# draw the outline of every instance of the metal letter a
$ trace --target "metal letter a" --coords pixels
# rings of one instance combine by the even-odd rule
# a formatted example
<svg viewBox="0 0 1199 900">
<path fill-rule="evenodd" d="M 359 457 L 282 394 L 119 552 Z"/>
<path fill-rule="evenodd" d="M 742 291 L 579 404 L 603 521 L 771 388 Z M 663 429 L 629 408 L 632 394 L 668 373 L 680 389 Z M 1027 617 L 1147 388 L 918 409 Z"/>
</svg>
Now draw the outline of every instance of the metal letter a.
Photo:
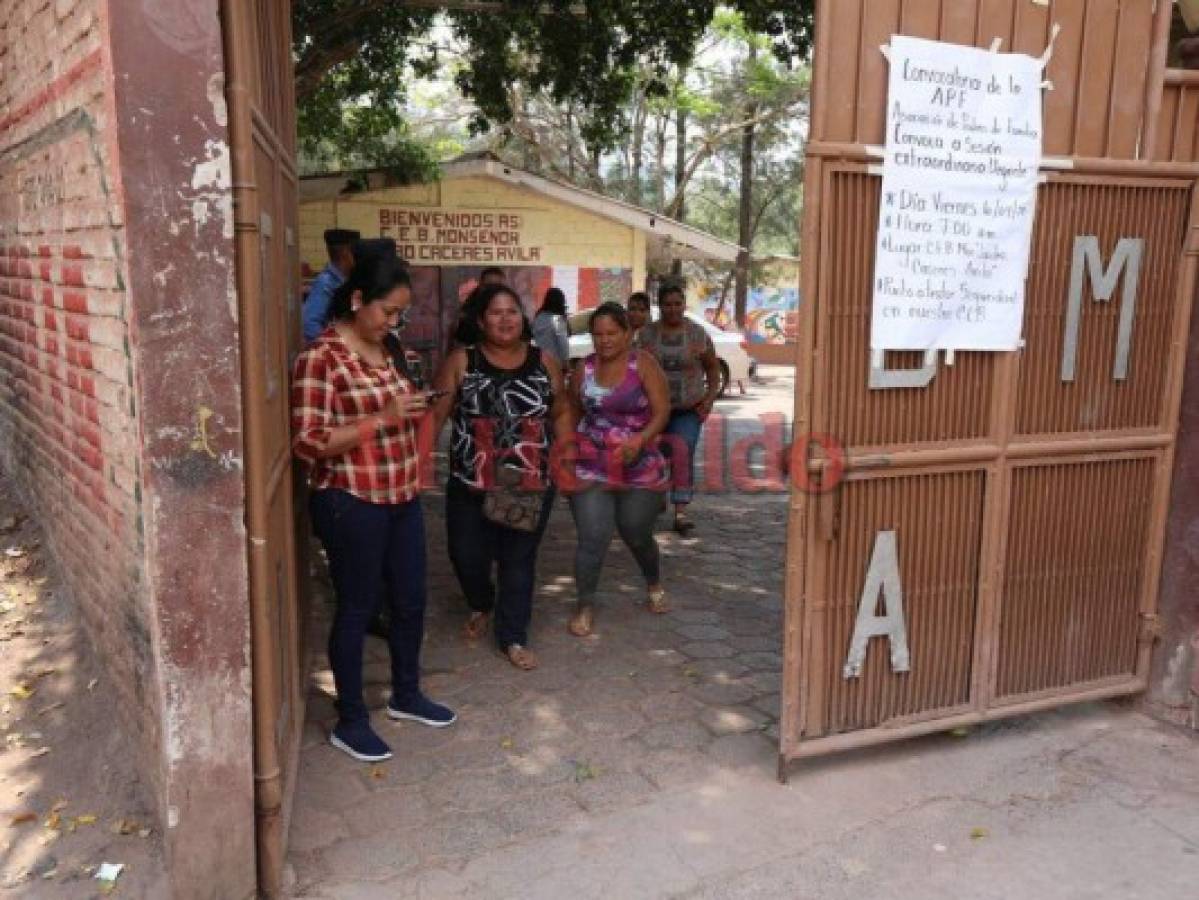
<svg viewBox="0 0 1199 900">
<path fill-rule="evenodd" d="M 902 589 L 898 563 L 896 531 L 879 531 L 876 538 L 858 609 L 856 622 L 848 654 L 843 669 L 843 678 L 859 678 L 865 661 L 868 643 L 871 637 L 887 637 L 890 641 L 892 670 L 896 672 L 910 671 L 910 658 L 906 633 Z M 881 589 L 883 597 L 884 614 L 880 616 L 874 614 Z"/>
</svg>

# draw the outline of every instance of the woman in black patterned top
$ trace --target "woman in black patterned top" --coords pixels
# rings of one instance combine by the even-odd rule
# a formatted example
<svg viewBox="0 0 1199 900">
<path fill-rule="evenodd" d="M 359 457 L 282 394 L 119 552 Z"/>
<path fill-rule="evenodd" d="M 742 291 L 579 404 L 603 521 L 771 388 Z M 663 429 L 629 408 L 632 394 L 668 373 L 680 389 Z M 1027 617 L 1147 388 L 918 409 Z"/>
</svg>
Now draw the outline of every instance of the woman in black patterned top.
<svg viewBox="0 0 1199 900">
<path fill-rule="evenodd" d="M 435 390 L 447 392 L 434 406 L 436 434 L 447 418 L 451 418 L 450 476 L 446 488 L 446 525 L 450 559 L 471 610 L 464 633 L 471 640 L 483 636 L 494 614 L 495 637 L 500 650 L 514 666 L 526 670 L 537 667 L 537 660 L 527 645 L 538 546 L 552 505 L 553 490 L 545 492 L 538 525 L 533 532 L 501 525 L 484 515 L 486 491 L 496 485 L 501 469 L 526 485 L 550 486 L 549 457 L 553 439 L 569 439 L 571 432 L 568 403 L 559 366 L 554 357 L 543 355 L 527 341 L 528 327 L 518 295 L 504 285 L 484 286 L 476 301 L 481 339 L 476 346 L 456 349 L 447 359 L 436 377 Z"/>
</svg>

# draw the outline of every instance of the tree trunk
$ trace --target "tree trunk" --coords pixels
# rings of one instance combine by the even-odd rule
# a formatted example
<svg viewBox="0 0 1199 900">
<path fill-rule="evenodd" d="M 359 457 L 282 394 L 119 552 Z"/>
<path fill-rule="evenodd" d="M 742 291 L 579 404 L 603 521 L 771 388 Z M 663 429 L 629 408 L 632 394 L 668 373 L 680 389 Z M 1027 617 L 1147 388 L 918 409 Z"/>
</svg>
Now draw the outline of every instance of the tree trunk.
<svg viewBox="0 0 1199 900">
<path fill-rule="evenodd" d="M 735 300 L 734 311 L 735 319 L 739 329 L 744 327 L 747 309 L 753 224 L 753 174 L 755 125 L 749 124 L 743 130 L 740 162 L 741 168 L 740 200 L 739 207 L 739 245 L 744 248 L 739 254 L 736 265 Z M 749 116 L 753 116 L 753 106 Z"/>
<path fill-rule="evenodd" d="M 675 191 L 677 210 L 675 217 L 680 221 L 684 221 L 685 209 L 684 184 L 686 164 L 686 148 L 687 126 L 686 109 L 676 107 L 676 138 Z M 672 274 L 679 277 L 682 273 L 682 260 L 676 257 L 672 262 Z"/>
<path fill-rule="evenodd" d="M 666 203 L 665 190 L 665 163 L 666 141 L 666 117 L 659 114 L 655 125 L 656 151 L 656 169 L 654 174 L 655 192 L 655 207 L 657 211 L 662 212 Z"/>
<path fill-rule="evenodd" d="M 638 206 L 642 205 L 642 175 L 646 118 L 647 112 L 645 95 L 641 93 L 638 97 L 638 104 L 635 110 L 632 135 L 631 162 L 629 173 L 631 190 L 630 194 L 631 202 Z"/>
<path fill-rule="evenodd" d="M 566 112 L 568 170 L 571 182 L 575 183 L 575 165 L 573 148 L 574 140 L 574 122 L 572 108 L 568 106 Z"/>
</svg>

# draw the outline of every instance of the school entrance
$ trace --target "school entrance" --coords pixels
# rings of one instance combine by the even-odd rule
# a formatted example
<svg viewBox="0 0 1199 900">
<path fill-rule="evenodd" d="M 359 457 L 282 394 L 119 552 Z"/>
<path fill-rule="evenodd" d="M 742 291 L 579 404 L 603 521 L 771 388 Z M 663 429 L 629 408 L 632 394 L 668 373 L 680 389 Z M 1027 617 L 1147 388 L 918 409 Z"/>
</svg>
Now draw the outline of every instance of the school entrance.
<svg viewBox="0 0 1199 900">
<path fill-rule="evenodd" d="M 460 808 L 503 811 L 456 830 L 431 831 L 414 819 L 406 847 L 385 834 L 369 846 L 398 855 L 426 840 L 462 852 L 574 809 L 578 796 L 617 766 L 627 796 L 695 773 L 679 768 L 697 746 L 718 762 L 759 767 L 824 753 L 1068 703 L 1143 691 L 1150 659 L 1195 269 L 1195 78 L 1164 66 L 1169 4 L 1094 2 L 1080 5 L 926 0 L 818 3 L 817 53 L 805 189 L 804 278 L 793 431 L 831 436 L 847 450 L 843 459 L 811 450 L 806 481 L 818 491 L 735 503 L 708 498 L 703 515 L 764 555 L 756 561 L 711 543 L 676 548 L 697 596 L 668 624 L 614 611 L 607 638 L 585 645 L 546 631 L 540 672 L 523 676 L 451 650 L 428 657 L 430 691 L 454 683 L 468 703 L 494 708 L 453 734 L 469 752 L 433 746 L 451 735 L 421 734 L 429 766 L 484 759 L 458 782 Z M 1028 277 L 1025 347 L 1018 353 L 961 353 L 953 363 L 903 352 L 873 360 L 868 348 L 874 239 L 880 198 L 876 147 L 883 142 L 887 66 L 878 48 L 897 33 L 1042 55 L 1058 26 L 1047 70 L 1045 161 Z M 260 889 L 279 893 L 301 755 L 307 692 L 308 527 L 288 448 L 287 363 L 299 345 L 295 118 L 288 2 L 237 3 L 222 3 L 233 153 L 253 617 L 255 744 Z M 415 763 L 319 786 L 319 770 L 301 790 L 368 807 L 376 792 L 433 776 Z M 507 803 L 509 770 L 554 787 L 533 807 Z M 574 701 L 585 663 L 592 706 L 583 725 Z M 648 757 L 623 768 L 632 722 Z M 558 694 L 555 703 L 521 706 L 525 685 Z M 690 656 L 656 638 L 653 629 L 668 627 L 693 648 Z M 546 547 L 566 572 L 564 537 Z M 570 580 L 561 577 L 544 591 L 566 599 Z M 785 589 L 761 564 L 781 560 Z M 763 725 L 779 752 L 760 753 Z M 445 579 L 430 586 L 434 597 L 453 588 Z M 298 847 L 324 861 L 324 847 Z M 433 527 L 430 553 L 442 553 Z M 637 686 L 652 678 L 654 697 Z"/>
</svg>

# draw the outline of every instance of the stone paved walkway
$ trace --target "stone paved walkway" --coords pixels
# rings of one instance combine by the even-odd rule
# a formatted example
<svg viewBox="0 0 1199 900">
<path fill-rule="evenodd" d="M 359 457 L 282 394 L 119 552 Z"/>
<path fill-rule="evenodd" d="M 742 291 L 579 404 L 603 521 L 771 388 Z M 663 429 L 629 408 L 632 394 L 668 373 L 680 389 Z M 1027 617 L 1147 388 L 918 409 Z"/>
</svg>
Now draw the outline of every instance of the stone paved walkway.
<svg viewBox="0 0 1199 900">
<path fill-rule="evenodd" d="M 961 738 L 939 735 L 795 765 L 787 787 L 776 782 L 785 497 L 731 494 L 703 496 L 696 508 L 697 529 L 687 541 L 662 531 L 665 578 L 676 612 L 654 617 L 637 606 L 642 591 L 629 553 L 615 541 L 604 577 L 596 635 L 582 641 L 567 634 L 574 530 L 564 503 L 559 505 L 543 546 L 532 642 L 543 664 L 535 673 L 518 673 L 484 643 L 468 647 L 458 635 L 466 610 L 446 560 L 438 497 L 428 499 L 431 581 L 425 688 L 460 712 L 460 723 L 444 731 L 390 723 L 381 714 L 389 677 L 385 647 L 371 638 L 368 677 L 377 726 L 397 753 L 383 766 L 360 766 L 326 744 L 333 686 L 327 669 L 314 673 L 291 835 L 289 878 L 293 895 L 314 900 L 485 898 L 608 900 L 663 897 L 963 900 L 1134 898 L 1169 900 L 1194 895 L 1199 859 L 1199 741 L 1119 705 L 1094 705 L 989 725 Z M 765 405 L 784 410 L 790 381 L 780 378 L 745 397 L 721 402 L 742 432 Z"/>
<path fill-rule="evenodd" d="M 631 556 L 618 541 L 612 546 L 602 582 L 595 635 L 580 641 L 565 630 L 574 594 L 570 574 L 575 532 L 565 503 L 558 503 L 542 551 L 531 644 L 542 664 L 534 673 L 519 673 L 496 654 L 488 641 L 470 647 L 458 636 L 465 617 L 464 602 L 447 565 L 433 565 L 424 667 L 426 692 L 456 708 L 461 722 L 444 730 L 388 723 L 379 712 L 386 698 L 388 673 L 386 647 L 370 638 L 367 679 L 377 725 L 397 755 L 378 767 L 357 765 L 324 742 L 333 717 L 331 675 L 324 669 L 314 675 L 291 841 L 296 891 L 300 895 L 346 877 L 375 882 L 455 862 L 611 810 L 650 802 L 656 794 L 703 780 L 717 770 L 750 766 L 773 775 L 776 760 L 781 624 L 781 559 L 784 537 L 785 497 L 705 497 L 691 537 L 661 531 L 664 573 L 675 612 L 665 616 L 650 615 L 638 604 L 643 595 Z M 436 498 L 428 501 L 430 559 L 445 560 L 444 532 Z"/>
</svg>

